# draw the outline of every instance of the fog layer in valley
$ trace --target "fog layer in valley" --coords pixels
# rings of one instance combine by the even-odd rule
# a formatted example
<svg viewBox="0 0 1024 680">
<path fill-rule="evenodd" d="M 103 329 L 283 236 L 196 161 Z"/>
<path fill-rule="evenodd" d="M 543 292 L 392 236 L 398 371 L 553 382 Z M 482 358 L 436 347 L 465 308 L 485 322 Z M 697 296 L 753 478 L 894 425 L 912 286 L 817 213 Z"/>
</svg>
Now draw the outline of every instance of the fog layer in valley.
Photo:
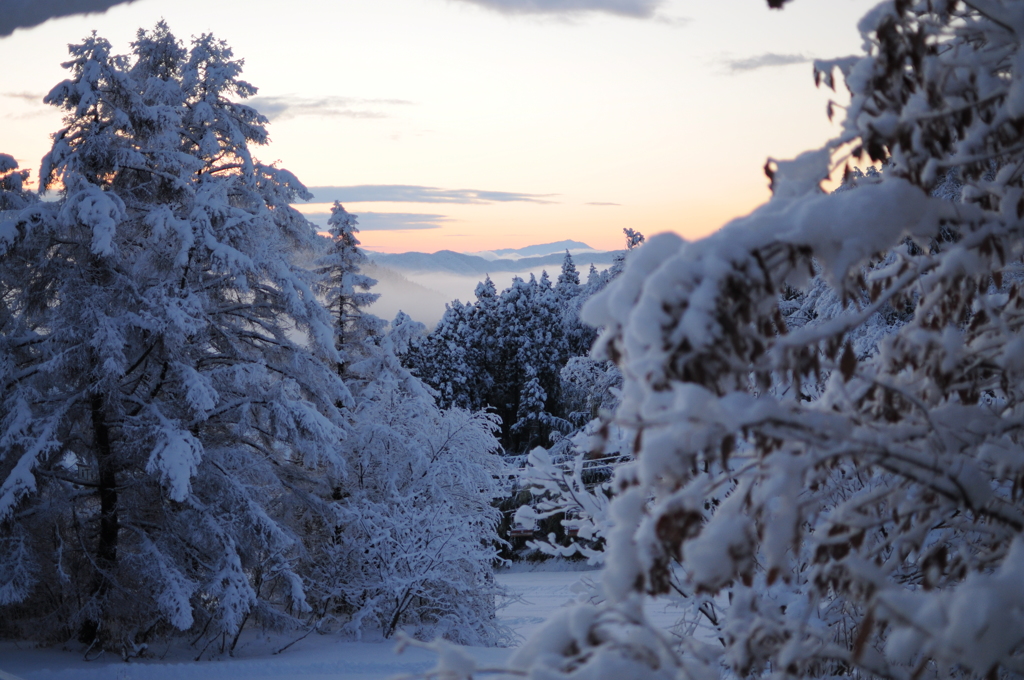
<svg viewBox="0 0 1024 680">
<path fill-rule="evenodd" d="M 372 290 L 381 296 L 368 308 L 369 312 L 388 321 L 393 320 L 399 310 L 432 329 L 444 314 L 446 305 L 455 299 L 465 302 L 474 301 L 477 284 L 489 275 L 499 291 L 510 286 L 514 277 L 528 278 L 531 274 L 539 278 L 545 270 L 554 281 L 560 270 L 560 263 L 529 267 L 529 262 L 524 262 L 524 269 L 515 271 L 497 271 L 480 274 L 463 275 L 447 271 L 417 271 L 371 261 L 362 272 L 378 281 Z M 585 244 L 579 244 L 585 252 L 572 252 L 576 267 L 585 282 L 592 262 L 600 271 L 609 267 L 612 254 L 588 249 Z M 524 251 L 534 257 L 543 246 L 530 246 L 524 249 L 497 251 L 504 263 Z M 555 246 L 578 242 L 561 242 L 548 245 Z"/>
</svg>

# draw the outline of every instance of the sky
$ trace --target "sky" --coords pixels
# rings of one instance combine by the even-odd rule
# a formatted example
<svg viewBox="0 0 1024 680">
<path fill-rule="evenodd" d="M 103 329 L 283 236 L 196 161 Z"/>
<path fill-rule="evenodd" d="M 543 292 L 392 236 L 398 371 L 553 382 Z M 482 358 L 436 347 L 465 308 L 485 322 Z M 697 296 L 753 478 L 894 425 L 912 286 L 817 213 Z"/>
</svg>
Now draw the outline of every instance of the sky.
<svg viewBox="0 0 1024 680">
<path fill-rule="evenodd" d="M 763 167 L 768 157 L 784 159 L 818 146 L 840 132 L 825 114 L 829 98 L 844 102 L 843 93 L 813 86 L 812 60 L 860 53 L 861 41 L 855 23 L 877 0 L 795 0 L 782 11 L 768 9 L 765 0 L 290 0 L 135 0 L 100 13 L 67 16 L 11 32 L 0 24 L 0 63 L 8 65 L 0 82 L 0 150 L 35 171 L 61 121 L 60 112 L 41 103 L 43 96 L 66 76 L 67 46 L 95 30 L 123 53 L 138 29 L 165 19 L 179 39 L 212 31 L 246 61 L 243 77 L 260 89 L 250 103 L 270 118 L 271 144 L 254 152 L 264 162 L 278 161 L 314 191 L 314 202 L 296 206 L 322 224 L 334 199 L 359 216 L 364 247 L 387 252 L 454 250 L 468 253 L 575 238 L 599 249 L 622 248 L 624 226 L 649 234 L 672 230 L 689 239 L 702 237 L 767 200 L 769 193 Z M 0 5 L 104 7 L 115 0 L 0 0 Z"/>
</svg>

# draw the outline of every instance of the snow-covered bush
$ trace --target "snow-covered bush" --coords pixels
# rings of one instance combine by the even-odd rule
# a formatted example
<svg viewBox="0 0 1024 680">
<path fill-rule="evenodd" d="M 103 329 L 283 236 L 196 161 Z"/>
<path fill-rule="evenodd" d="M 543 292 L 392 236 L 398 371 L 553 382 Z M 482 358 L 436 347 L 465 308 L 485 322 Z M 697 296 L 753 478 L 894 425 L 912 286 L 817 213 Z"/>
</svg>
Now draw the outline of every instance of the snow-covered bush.
<svg viewBox="0 0 1024 680">
<path fill-rule="evenodd" d="M 343 444 L 350 471 L 327 544 L 327 557 L 318 581 L 324 584 L 324 613 L 358 636 L 366 629 L 379 630 L 388 638 L 402 627 L 419 638 L 438 636 L 466 644 L 493 645 L 508 643 L 510 633 L 495 621 L 496 600 L 502 593 L 493 580 L 492 563 L 496 560 L 498 511 L 492 506 L 503 464 L 498 454 L 495 416 L 456 408 L 440 410 L 423 384 L 401 365 L 397 355 L 423 327 L 401 313 L 373 353 L 347 368 L 357 386 L 351 436 Z"/>
<path fill-rule="evenodd" d="M 553 621 L 513 658 L 512 665 L 554 677 L 601 678 L 758 676 L 906 678 L 1024 674 L 1024 407 L 1022 403 L 1024 302 L 1019 261 L 1024 253 L 1024 50 L 1024 6 L 1010 0 L 914 2 L 883 2 L 860 22 L 867 55 L 816 64 L 817 77 L 831 87 L 838 68 L 853 97 L 840 135 L 818 150 L 765 166 L 774 190 L 770 202 L 700 242 L 686 243 L 672 235 L 656 236 L 626 259 L 623 273 L 584 309 L 584 320 L 605 328 L 596 351 L 617 362 L 624 380 L 615 422 L 635 433 L 636 461 L 618 470 L 608 514 L 604 604 L 579 608 Z M 780 305 L 780 294 L 807 284 L 816 264 L 839 302 L 827 315 L 791 329 L 784 321 L 799 310 Z M 884 172 L 858 178 L 856 189 L 826 196 L 819 183 L 851 155 L 887 162 Z M 646 624 L 641 606 L 646 597 L 673 599 L 683 618 L 670 637 Z M 956 203 L 948 195 L 950 170 L 960 188 Z"/>
</svg>

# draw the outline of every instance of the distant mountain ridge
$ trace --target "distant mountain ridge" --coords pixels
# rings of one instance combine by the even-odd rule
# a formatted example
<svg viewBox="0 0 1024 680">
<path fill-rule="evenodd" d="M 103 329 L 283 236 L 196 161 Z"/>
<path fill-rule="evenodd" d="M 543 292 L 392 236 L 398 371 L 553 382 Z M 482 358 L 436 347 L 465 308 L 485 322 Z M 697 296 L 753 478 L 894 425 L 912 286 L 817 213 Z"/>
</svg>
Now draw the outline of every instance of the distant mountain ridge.
<svg viewBox="0 0 1024 680">
<path fill-rule="evenodd" d="M 487 259 L 483 257 L 446 250 L 430 253 L 413 252 L 401 253 L 367 253 L 370 259 L 380 265 L 412 272 L 445 272 L 463 275 L 484 275 L 495 272 L 521 272 L 541 267 L 551 267 L 550 273 L 554 274 L 563 261 L 565 247 L 562 251 L 534 257 L 522 257 L 515 259 Z M 578 268 L 584 271 L 592 263 L 596 265 L 610 265 L 621 251 L 593 251 L 572 256 Z M 517 252 L 534 248 L 548 247 L 560 244 L 546 244 L 542 246 L 532 246 L 512 252 Z M 574 244 L 579 242 L 560 242 Z"/>
<path fill-rule="evenodd" d="M 559 253 L 563 253 L 567 250 L 572 251 L 591 251 L 595 250 L 585 243 L 573 240 L 565 240 L 556 242 L 528 246 L 516 249 L 499 249 L 487 252 L 499 258 L 508 258 L 539 257 Z M 486 253 L 470 253 L 474 255 L 486 256 Z"/>
</svg>

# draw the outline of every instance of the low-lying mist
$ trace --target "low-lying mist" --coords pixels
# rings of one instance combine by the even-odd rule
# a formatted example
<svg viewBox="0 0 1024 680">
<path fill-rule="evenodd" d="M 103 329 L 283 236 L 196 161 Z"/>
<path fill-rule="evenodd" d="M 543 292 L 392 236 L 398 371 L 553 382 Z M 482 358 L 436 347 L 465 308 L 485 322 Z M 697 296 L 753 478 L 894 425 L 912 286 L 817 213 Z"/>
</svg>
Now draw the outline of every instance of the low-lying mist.
<svg viewBox="0 0 1024 680">
<path fill-rule="evenodd" d="M 484 277 L 435 272 L 412 272 L 385 267 L 370 263 L 362 268 L 363 273 L 377 280 L 377 284 L 372 290 L 381 296 L 367 311 L 390 322 L 399 311 L 403 311 L 415 320 L 425 324 L 431 331 L 443 315 L 447 304 L 457 299 L 463 302 L 475 301 L 475 288 Z M 546 268 L 553 280 L 557 278 L 558 268 L 542 267 L 521 272 L 499 272 L 490 276 L 498 291 L 510 286 L 514 277 L 528 278 L 531 273 L 538 277 Z"/>
<path fill-rule="evenodd" d="M 363 273 L 379 281 L 373 290 L 381 296 L 367 311 L 387 321 L 393 320 L 398 311 L 403 311 L 415 320 L 425 324 L 431 331 L 443 315 L 447 304 L 457 299 L 464 303 L 475 301 L 475 289 L 484 276 L 477 275 L 467 276 L 443 272 L 416 272 L 383 266 L 370 262 L 362 268 Z M 526 279 L 532 274 L 539 278 L 546 269 L 552 281 L 556 281 L 561 267 L 557 265 L 529 269 L 519 272 L 497 272 L 489 275 L 498 291 L 508 288 L 516 276 Z M 576 264 L 581 279 L 585 283 L 591 263 L 580 255 Z M 605 269 L 610 265 L 597 263 L 598 269 Z"/>
</svg>

